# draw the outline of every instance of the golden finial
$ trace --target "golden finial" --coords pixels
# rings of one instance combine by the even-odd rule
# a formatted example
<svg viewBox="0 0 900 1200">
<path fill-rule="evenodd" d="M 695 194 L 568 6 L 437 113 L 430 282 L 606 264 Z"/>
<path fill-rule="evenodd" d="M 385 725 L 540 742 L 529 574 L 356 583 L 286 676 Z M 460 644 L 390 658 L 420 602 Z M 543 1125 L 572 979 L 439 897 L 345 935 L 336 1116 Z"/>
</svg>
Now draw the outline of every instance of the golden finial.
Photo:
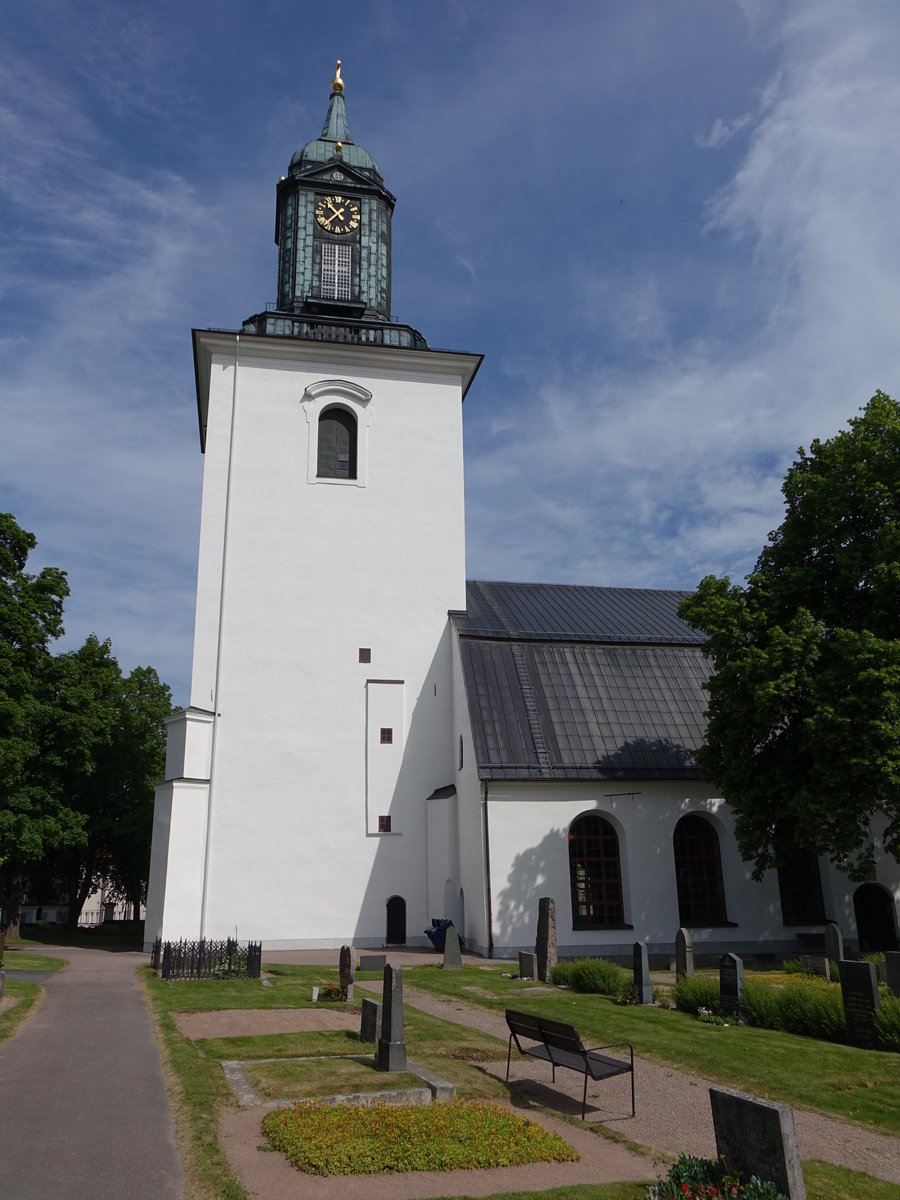
<svg viewBox="0 0 900 1200">
<path fill-rule="evenodd" d="M 342 142 L 339 140 L 335 142 L 335 151 L 337 155 L 341 154 L 343 149 Z"/>
<path fill-rule="evenodd" d="M 341 60 L 337 59 L 335 76 L 331 84 L 331 90 L 334 95 L 334 93 L 341 94 L 344 90 L 344 83 L 341 77 Z"/>
</svg>

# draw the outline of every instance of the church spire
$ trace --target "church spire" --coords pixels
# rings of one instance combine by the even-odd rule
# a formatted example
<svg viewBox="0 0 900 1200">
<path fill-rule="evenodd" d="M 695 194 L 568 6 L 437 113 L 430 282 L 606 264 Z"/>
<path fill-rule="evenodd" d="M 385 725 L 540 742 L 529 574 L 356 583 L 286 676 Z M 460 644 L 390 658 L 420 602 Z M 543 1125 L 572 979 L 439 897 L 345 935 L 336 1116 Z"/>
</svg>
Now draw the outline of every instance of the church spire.
<svg viewBox="0 0 900 1200">
<path fill-rule="evenodd" d="M 325 121 L 319 140 L 352 144 L 346 113 L 344 98 L 344 83 L 341 77 L 341 60 L 338 59 L 334 78 L 331 84 L 331 96 Z"/>
</svg>

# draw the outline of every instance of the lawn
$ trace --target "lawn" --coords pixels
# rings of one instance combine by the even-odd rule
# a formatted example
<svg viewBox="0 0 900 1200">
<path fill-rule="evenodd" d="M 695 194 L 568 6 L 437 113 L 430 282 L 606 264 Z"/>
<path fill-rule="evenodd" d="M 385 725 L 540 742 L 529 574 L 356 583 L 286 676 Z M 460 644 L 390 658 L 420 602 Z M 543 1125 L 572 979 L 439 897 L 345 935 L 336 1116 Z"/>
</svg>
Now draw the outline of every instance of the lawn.
<svg viewBox="0 0 900 1200">
<path fill-rule="evenodd" d="M 900 1056 L 892 1053 L 868 1051 L 774 1031 L 745 1027 L 722 1028 L 701 1023 L 692 1016 L 672 1010 L 619 1005 L 605 997 L 562 990 L 534 990 L 525 998 L 522 987 L 503 977 L 501 967 L 467 967 L 456 973 L 426 966 L 404 972 L 405 985 L 501 1012 L 508 1006 L 525 1007 L 529 1011 L 570 1022 L 577 1027 L 587 1045 L 632 1041 L 638 1054 L 767 1098 L 849 1121 L 900 1137 Z"/>
<path fill-rule="evenodd" d="M 13 998 L 18 1002 L 0 1014 L 0 1044 L 12 1036 L 31 1011 L 41 997 L 41 988 L 34 984 L 16 980 L 6 979 L 4 989 L 4 998 Z"/>
<path fill-rule="evenodd" d="M 873 1054 L 768 1031 L 705 1026 L 683 1013 L 618 1006 L 601 997 L 547 990 L 501 977 L 501 967 L 485 966 L 451 973 L 428 967 L 404 971 L 405 984 L 501 1012 L 507 1005 L 542 1011 L 576 1023 L 588 1042 L 633 1041 L 641 1054 L 798 1106 L 809 1107 L 896 1133 L 898 1093 L 897 1055 Z M 218 1063 L 224 1059 L 247 1060 L 360 1054 L 360 1044 L 354 1031 L 330 1031 L 188 1041 L 175 1028 L 174 1013 L 243 1008 L 311 1007 L 311 988 L 337 982 L 336 968 L 268 965 L 264 968 L 272 987 L 248 980 L 164 983 L 146 973 L 148 988 L 168 1052 L 173 1087 L 181 1117 L 180 1147 L 185 1163 L 188 1200 L 247 1200 L 245 1191 L 231 1173 L 218 1142 L 218 1113 L 235 1103 Z M 461 1098 L 501 1099 L 507 1094 L 503 1083 L 477 1069 L 475 1062 L 506 1057 L 506 1041 L 420 1013 L 406 1004 L 405 1033 L 410 1057 L 455 1083 Z M 803 1163 L 809 1200 L 900 1200 L 900 1187 L 822 1163 Z M 527 1192 L 527 1200 L 644 1200 L 644 1187 L 630 1183 Z M 526 1193 L 509 1193 L 502 1200 L 525 1200 Z M 446 1200 L 454 1198 L 452 1176 L 448 1176 Z M 322 1077 L 327 1080 L 334 1064 L 322 1063 Z M 894 1117 L 882 1111 L 893 1103 Z M 800 1078 L 808 1072 L 815 1082 Z"/>
<path fill-rule="evenodd" d="M 67 965 L 66 959 L 34 953 L 27 949 L 16 946 L 7 946 L 4 954 L 3 969 L 29 970 L 49 972 L 56 972 Z"/>
</svg>

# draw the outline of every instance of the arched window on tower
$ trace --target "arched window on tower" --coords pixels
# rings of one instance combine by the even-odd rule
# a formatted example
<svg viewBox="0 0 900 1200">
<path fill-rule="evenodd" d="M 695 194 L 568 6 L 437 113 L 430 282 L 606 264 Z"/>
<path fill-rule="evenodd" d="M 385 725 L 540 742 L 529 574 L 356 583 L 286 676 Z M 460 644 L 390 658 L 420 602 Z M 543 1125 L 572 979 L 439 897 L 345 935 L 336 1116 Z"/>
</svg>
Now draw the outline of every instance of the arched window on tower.
<svg viewBox="0 0 900 1200">
<path fill-rule="evenodd" d="M 323 410 L 318 423 L 318 445 L 317 474 L 318 478 L 357 479 L 357 421 L 353 414 L 344 408 L 331 407 Z"/>
<path fill-rule="evenodd" d="M 624 926 L 624 909 L 618 836 L 610 822 L 595 814 L 585 814 L 574 821 L 570 827 L 568 837 L 573 929 L 589 929 Z"/>
<path fill-rule="evenodd" d="M 673 841 L 680 925 L 688 927 L 724 925 L 727 920 L 718 835 L 711 822 L 699 815 L 688 815 L 680 819 L 675 828 Z"/>
</svg>

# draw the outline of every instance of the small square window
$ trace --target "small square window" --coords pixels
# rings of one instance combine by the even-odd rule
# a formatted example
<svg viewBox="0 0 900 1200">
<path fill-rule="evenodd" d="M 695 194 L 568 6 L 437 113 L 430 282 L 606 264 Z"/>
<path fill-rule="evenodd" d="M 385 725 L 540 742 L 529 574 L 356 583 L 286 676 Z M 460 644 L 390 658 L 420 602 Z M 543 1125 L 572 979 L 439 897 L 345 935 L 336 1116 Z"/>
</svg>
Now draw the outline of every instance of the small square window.
<svg viewBox="0 0 900 1200">
<path fill-rule="evenodd" d="M 392 744 L 393 740 L 393 732 L 392 728 L 382 727 L 380 731 L 380 744 Z"/>
<path fill-rule="evenodd" d="M 371 648 L 365 647 L 360 647 L 358 653 L 358 659 L 359 663 L 371 663 Z"/>
<path fill-rule="evenodd" d="M 378 818 L 378 833 L 391 833 L 391 815 L 380 815 Z"/>
</svg>

